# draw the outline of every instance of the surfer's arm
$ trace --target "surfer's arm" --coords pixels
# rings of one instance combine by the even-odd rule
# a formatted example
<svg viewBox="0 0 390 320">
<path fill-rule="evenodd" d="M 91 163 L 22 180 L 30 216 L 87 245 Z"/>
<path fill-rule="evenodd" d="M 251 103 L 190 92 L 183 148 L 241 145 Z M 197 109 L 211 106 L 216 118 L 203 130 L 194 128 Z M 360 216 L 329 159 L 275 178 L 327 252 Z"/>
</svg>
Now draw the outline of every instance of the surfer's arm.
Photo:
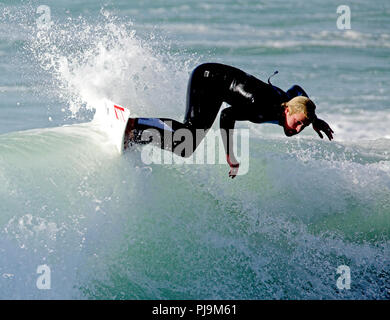
<svg viewBox="0 0 390 320">
<path fill-rule="evenodd" d="M 237 117 L 236 111 L 233 107 L 229 107 L 221 111 L 220 122 L 220 126 L 222 138 L 226 155 L 226 159 L 230 167 L 229 176 L 233 178 L 237 175 L 239 164 L 234 155 L 233 150 L 233 131 L 235 124 L 236 120 L 244 120 L 246 119 L 241 119 Z"/>
<path fill-rule="evenodd" d="M 315 118 L 312 123 L 313 130 L 314 129 L 322 140 L 323 136 L 321 132 L 322 131 L 325 133 L 330 141 L 333 139 L 333 134 L 334 132 L 327 123 L 323 120 L 316 117 Z"/>
</svg>

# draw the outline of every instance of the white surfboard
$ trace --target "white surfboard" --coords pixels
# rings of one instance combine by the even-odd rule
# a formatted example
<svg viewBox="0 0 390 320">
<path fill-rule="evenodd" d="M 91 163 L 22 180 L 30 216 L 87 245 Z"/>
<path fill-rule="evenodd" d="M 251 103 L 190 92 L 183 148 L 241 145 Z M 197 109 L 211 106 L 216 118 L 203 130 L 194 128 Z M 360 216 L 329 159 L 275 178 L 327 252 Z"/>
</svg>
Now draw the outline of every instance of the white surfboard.
<svg viewBox="0 0 390 320">
<path fill-rule="evenodd" d="M 130 114 L 130 110 L 124 107 L 114 103 L 109 100 L 104 100 L 103 105 L 97 108 L 94 119 L 102 128 L 107 134 L 109 139 L 115 146 L 119 153 L 119 154 L 123 154 L 124 149 L 124 145 L 125 131 Z"/>
</svg>

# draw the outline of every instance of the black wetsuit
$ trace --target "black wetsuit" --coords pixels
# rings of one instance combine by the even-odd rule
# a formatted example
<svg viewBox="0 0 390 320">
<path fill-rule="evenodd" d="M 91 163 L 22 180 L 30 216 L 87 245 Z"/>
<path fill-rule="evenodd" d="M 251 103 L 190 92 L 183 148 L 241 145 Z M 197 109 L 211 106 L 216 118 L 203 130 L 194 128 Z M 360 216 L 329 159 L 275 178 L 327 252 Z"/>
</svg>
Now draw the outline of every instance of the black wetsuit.
<svg viewBox="0 0 390 320">
<path fill-rule="evenodd" d="M 249 121 L 256 123 L 273 122 L 283 126 L 284 119 L 282 103 L 298 95 L 308 96 L 301 87 L 295 85 L 286 92 L 275 86 L 266 83 L 243 71 L 228 65 L 216 63 L 206 63 L 198 66 L 193 71 L 188 84 L 186 112 L 183 123 L 168 118 L 137 118 L 135 122 L 132 141 L 140 143 L 151 142 L 141 137 L 145 130 L 156 129 L 159 133 L 161 138 L 158 142 L 161 147 L 172 151 L 182 156 L 189 156 L 194 151 L 213 124 L 223 102 L 231 105 L 220 113 L 220 128 L 227 130 L 234 128 L 235 121 Z M 187 129 L 192 132 L 193 140 L 193 149 L 184 153 L 181 147 L 179 152 L 175 151 L 176 146 L 183 142 L 184 136 L 180 141 L 172 140 L 172 136 L 180 129 Z M 196 129 L 203 129 L 205 134 L 196 136 Z"/>
</svg>

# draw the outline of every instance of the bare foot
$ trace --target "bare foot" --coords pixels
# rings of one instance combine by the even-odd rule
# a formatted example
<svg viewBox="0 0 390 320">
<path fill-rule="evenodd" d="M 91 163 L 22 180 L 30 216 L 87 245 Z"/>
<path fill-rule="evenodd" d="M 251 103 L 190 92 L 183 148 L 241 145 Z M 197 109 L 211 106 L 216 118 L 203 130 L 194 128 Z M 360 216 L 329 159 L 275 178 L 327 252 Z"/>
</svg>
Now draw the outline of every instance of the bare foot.
<svg viewBox="0 0 390 320">
<path fill-rule="evenodd" d="M 129 118 L 128 122 L 126 127 L 125 134 L 126 139 L 131 140 L 135 139 L 134 138 L 134 133 L 133 131 L 135 123 L 135 118 Z"/>
<path fill-rule="evenodd" d="M 124 144 L 124 149 L 127 149 L 131 143 L 134 139 L 135 135 L 134 134 L 135 118 L 129 118 L 125 131 Z"/>
</svg>

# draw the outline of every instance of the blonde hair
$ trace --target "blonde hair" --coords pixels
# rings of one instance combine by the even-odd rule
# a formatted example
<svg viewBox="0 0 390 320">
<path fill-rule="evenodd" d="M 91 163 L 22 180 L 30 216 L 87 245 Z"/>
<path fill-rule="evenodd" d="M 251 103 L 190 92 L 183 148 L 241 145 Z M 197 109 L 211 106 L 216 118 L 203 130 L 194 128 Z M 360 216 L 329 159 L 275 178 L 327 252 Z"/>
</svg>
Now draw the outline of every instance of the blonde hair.
<svg viewBox="0 0 390 320">
<path fill-rule="evenodd" d="M 282 103 L 283 108 L 284 107 L 289 107 L 289 115 L 292 115 L 298 113 L 304 113 L 307 119 L 312 120 L 315 118 L 315 111 L 316 107 L 313 101 L 310 99 L 304 96 L 297 96 L 286 102 Z"/>
</svg>

